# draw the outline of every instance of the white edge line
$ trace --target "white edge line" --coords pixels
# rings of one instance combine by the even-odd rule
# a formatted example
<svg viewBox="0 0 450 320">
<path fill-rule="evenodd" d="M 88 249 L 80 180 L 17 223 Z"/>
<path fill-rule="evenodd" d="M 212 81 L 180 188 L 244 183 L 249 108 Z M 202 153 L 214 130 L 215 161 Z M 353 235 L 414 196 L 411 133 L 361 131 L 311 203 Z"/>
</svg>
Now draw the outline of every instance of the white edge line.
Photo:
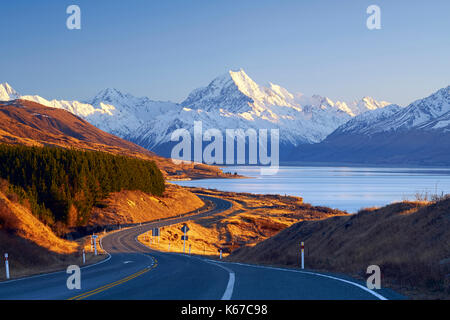
<svg viewBox="0 0 450 320">
<path fill-rule="evenodd" d="M 159 252 L 165 254 L 182 256 L 183 257 L 190 258 L 194 258 L 206 263 L 214 265 L 221 268 L 225 270 L 229 273 L 229 277 L 228 281 L 227 286 L 221 300 L 230 300 L 232 296 L 234 288 L 235 280 L 235 272 L 232 270 L 224 266 L 217 263 L 219 261 L 216 261 L 208 259 L 203 259 L 198 257 L 185 254 L 177 252 L 171 252 L 157 251 Z M 137 243 L 147 248 L 150 248 L 139 241 L 138 241 L 136 236 L 135 240 Z M 158 250 L 153 249 L 151 249 L 156 251 Z"/>
<path fill-rule="evenodd" d="M 211 261 L 205 260 L 203 261 L 206 262 L 210 264 L 213 264 L 229 272 L 229 279 L 224 293 L 221 299 L 222 300 L 230 300 L 232 296 L 234 288 L 235 279 L 235 275 L 234 271 L 224 266 Z"/>
<path fill-rule="evenodd" d="M 328 278 L 346 283 L 357 287 L 371 294 L 381 300 L 388 300 L 387 298 L 368 288 L 355 282 L 332 276 L 314 272 L 297 270 L 280 268 L 265 266 L 247 264 L 243 263 L 231 262 L 225 262 L 227 263 L 239 265 L 252 267 L 259 268 L 271 269 L 281 271 L 293 272 L 313 275 Z M 226 263 L 224 262 L 214 261 L 216 262 L 214 263 Z M 207 260 L 209 259 L 204 259 Z"/>
<path fill-rule="evenodd" d="M 20 281 L 26 280 L 43 277 L 56 274 L 62 273 L 66 273 L 66 270 L 59 270 L 61 271 L 57 271 L 48 273 L 44 273 L 36 275 L 19 278 L 0 282 L 0 285 Z M 102 243 L 102 239 L 108 236 L 113 233 L 110 233 L 101 238 L 99 242 L 100 244 L 101 249 L 105 251 L 108 256 L 107 258 L 103 260 L 96 263 L 81 267 L 79 268 L 81 269 L 85 269 L 101 264 L 110 260 L 111 258 L 111 254 L 110 254 L 103 248 Z"/>
</svg>

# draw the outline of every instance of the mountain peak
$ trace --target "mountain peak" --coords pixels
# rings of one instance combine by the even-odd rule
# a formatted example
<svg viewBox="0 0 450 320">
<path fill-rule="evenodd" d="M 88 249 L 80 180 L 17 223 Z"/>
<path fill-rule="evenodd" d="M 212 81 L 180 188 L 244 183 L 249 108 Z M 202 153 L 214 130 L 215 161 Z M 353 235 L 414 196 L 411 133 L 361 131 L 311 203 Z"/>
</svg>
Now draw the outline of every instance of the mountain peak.
<svg viewBox="0 0 450 320">
<path fill-rule="evenodd" d="M 20 94 L 13 89 L 7 82 L 0 84 L 0 101 L 7 101 L 17 99 L 20 97 Z"/>
<path fill-rule="evenodd" d="M 108 98 L 119 97 L 123 97 L 124 95 L 118 90 L 114 88 L 107 88 L 102 90 L 95 96 L 98 97 Z"/>
</svg>

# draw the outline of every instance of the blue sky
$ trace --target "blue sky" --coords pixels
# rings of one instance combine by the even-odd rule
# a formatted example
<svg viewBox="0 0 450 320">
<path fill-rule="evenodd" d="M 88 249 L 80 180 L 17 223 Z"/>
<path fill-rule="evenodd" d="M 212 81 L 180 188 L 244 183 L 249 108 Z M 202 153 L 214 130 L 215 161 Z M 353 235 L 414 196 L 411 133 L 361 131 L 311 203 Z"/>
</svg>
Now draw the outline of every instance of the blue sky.
<svg viewBox="0 0 450 320">
<path fill-rule="evenodd" d="M 17 0 L 2 3 L 0 13 L 0 82 L 8 82 L 22 94 L 39 94 L 46 98 L 83 99 L 91 97 L 103 88 L 114 87 L 122 91 L 159 100 L 182 101 L 192 89 L 206 85 L 215 77 L 229 70 L 242 68 L 259 84 L 276 83 L 293 92 L 325 95 L 333 99 L 352 100 L 366 95 L 404 105 L 450 84 L 450 1 L 352 0 L 329 1 L 239 0 L 171 0 L 159 1 L 145 0 L 113 1 L 93 0 L 79 1 L 75 0 L 33 1 Z M 68 30 L 66 26 L 66 9 L 72 3 L 81 7 L 82 30 Z M 375 3 L 381 7 L 381 30 L 367 30 L 366 25 L 366 7 Z"/>
</svg>

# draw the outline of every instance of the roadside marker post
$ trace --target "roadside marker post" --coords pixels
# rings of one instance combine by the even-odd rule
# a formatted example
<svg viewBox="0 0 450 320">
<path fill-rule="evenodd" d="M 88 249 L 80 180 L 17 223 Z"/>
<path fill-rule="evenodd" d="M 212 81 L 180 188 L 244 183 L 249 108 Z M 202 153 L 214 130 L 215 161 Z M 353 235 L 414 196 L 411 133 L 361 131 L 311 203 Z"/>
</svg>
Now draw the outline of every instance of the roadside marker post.
<svg viewBox="0 0 450 320">
<path fill-rule="evenodd" d="M 189 244 L 189 256 L 191 253 L 191 244 Z"/>
<path fill-rule="evenodd" d="M 4 255 L 5 259 L 5 263 L 6 275 L 6 279 L 10 279 L 9 264 L 8 257 L 8 253 L 5 253 Z"/>
<path fill-rule="evenodd" d="M 222 258 L 222 249 L 220 249 L 220 261 Z"/>
<path fill-rule="evenodd" d="M 85 251 L 83 248 L 82 256 L 83 260 L 83 264 L 85 264 L 86 260 L 85 255 Z"/>
<path fill-rule="evenodd" d="M 97 242 L 96 240 L 98 236 L 96 235 L 91 236 L 93 237 L 94 245 L 94 253 L 96 257 L 97 255 Z"/>
<path fill-rule="evenodd" d="M 301 242 L 301 269 L 304 269 L 304 242 Z"/>
</svg>

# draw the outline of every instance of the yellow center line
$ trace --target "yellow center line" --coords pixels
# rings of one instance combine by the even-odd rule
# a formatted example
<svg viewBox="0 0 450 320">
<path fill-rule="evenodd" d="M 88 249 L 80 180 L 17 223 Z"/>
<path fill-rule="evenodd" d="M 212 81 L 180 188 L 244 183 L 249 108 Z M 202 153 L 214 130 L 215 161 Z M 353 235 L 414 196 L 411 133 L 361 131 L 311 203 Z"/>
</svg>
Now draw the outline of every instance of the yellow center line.
<svg viewBox="0 0 450 320">
<path fill-rule="evenodd" d="M 154 259 L 155 263 L 152 267 L 141 270 L 127 277 L 114 282 L 95 289 L 81 294 L 70 298 L 67 300 L 81 300 L 91 296 L 107 290 L 113 287 L 114 287 L 138 277 L 143 274 L 157 267 L 157 261 L 158 260 Z"/>
</svg>

